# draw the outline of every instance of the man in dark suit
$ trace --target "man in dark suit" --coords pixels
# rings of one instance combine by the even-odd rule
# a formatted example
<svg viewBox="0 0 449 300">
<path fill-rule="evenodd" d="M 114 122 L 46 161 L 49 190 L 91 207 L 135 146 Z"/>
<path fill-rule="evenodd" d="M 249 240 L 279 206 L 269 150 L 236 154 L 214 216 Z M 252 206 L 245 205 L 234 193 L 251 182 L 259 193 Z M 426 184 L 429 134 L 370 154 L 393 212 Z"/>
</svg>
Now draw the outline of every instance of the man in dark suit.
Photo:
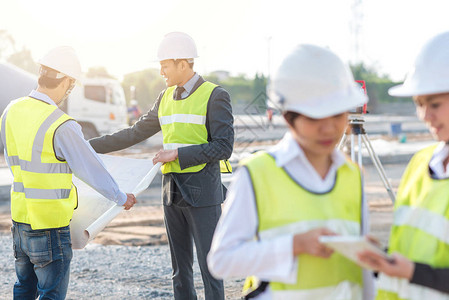
<svg viewBox="0 0 449 300">
<path fill-rule="evenodd" d="M 115 133 L 90 140 L 92 146 L 98 153 L 105 153 L 126 148 L 142 141 L 162 130 L 164 149 L 157 153 L 152 162 L 163 162 L 162 196 L 164 208 L 165 222 L 171 253 L 173 272 L 173 286 L 175 299 L 196 299 L 193 276 L 193 242 L 195 246 L 204 285 L 206 299 L 215 300 L 224 299 L 224 291 L 223 282 L 212 277 L 208 269 L 206 260 L 215 228 L 221 214 L 221 204 L 223 200 L 223 189 L 220 172 L 220 160 L 228 159 L 232 154 L 234 138 L 233 120 L 230 97 L 226 90 L 204 79 L 193 71 L 194 58 L 198 57 L 195 44 L 191 37 L 182 32 L 173 32 L 166 35 L 159 46 L 158 57 L 161 67 L 160 72 L 166 81 L 167 87 L 159 96 L 153 108 L 140 118 L 133 126 Z"/>
</svg>

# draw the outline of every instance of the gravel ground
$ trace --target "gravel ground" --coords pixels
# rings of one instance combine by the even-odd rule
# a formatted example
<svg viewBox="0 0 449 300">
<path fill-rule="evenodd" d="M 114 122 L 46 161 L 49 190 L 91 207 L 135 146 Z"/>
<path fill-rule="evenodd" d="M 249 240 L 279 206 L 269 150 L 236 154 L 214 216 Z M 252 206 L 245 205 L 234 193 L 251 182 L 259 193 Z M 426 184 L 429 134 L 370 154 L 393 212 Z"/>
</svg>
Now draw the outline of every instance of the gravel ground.
<svg viewBox="0 0 449 300">
<path fill-rule="evenodd" d="M 122 246 L 106 246 L 95 244 L 89 244 L 84 250 L 75 250 L 71 265 L 71 275 L 67 298 L 68 299 L 173 299 L 171 283 L 171 269 L 169 249 L 167 245 L 142 247 Z M 12 299 L 12 288 L 16 278 L 14 268 L 14 258 L 12 252 L 12 237 L 4 233 L 0 238 L 0 299 Z M 243 280 L 225 282 L 228 299 L 238 299 Z M 195 261 L 194 267 L 195 285 L 197 289 L 199 299 L 204 299 L 204 295 L 199 268 Z"/>
</svg>

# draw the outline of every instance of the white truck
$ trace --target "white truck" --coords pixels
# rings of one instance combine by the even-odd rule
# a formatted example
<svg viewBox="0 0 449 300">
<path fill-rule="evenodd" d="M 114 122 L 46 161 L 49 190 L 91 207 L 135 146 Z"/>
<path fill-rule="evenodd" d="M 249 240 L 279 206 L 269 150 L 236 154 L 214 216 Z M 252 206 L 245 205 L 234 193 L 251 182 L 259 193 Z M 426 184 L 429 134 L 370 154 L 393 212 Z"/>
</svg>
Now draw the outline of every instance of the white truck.
<svg viewBox="0 0 449 300">
<path fill-rule="evenodd" d="M 77 85 L 73 90 L 67 100 L 61 105 L 61 109 L 76 120 L 82 127 L 85 138 L 88 139 L 107 133 L 111 133 L 124 128 L 128 127 L 128 116 L 126 102 L 124 93 L 120 83 L 116 80 L 104 78 L 86 78 L 82 80 L 82 85 Z"/>
<path fill-rule="evenodd" d="M 128 126 L 128 121 L 127 108 L 124 93 L 120 84 L 117 80 L 102 78 L 84 78 L 81 86 L 77 85 L 72 92 L 67 100 L 61 105 L 61 109 L 76 120 L 82 127 L 85 138 L 88 139 L 102 134 L 111 133 Z M 4 63 L 0 63 L 0 111 L 2 112 L 11 100 L 28 95 L 30 91 L 37 87 L 37 77 L 10 64 Z"/>
</svg>

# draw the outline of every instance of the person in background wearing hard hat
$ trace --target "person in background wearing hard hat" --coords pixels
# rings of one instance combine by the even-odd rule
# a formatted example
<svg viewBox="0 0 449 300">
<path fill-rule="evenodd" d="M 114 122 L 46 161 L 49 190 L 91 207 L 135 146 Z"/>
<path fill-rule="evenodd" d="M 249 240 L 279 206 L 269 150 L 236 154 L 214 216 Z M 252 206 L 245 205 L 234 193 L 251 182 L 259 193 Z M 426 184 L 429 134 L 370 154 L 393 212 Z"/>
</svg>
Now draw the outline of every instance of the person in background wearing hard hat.
<svg viewBox="0 0 449 300">
<path fill-rule="evenodd" d="M 369 251 L 360 253 L 360 259 L 382 273 L 379 278 L 377 299 L 426 299 L 430 300 L 449 299 L 449 107 L 449 31 L 436 36 L 426 43 L 420 52 L 411 71 L 402 85 L 390 88 L 389 92 L 391 96 L 406 97 L 413 96 L 418 116 L 426 122 L 432 134 L 440 143 L 426 148 L 416 153 L 407 166 L 401 181 L 396 198 L 393 223 L 390 236 L 389 251 L 395 260 L 390 262 Z"/>
<path fill-rule="evenodd" d="M 172 258 L 174 299 L 197 299 L 193 277 L 193 241 L 196 248 L 198 260 L 203 280 L 206 299 L 215 300 L 224 299 L 224 291 L 223 282 L 212 277 L 208 269 L 206 259 L 216 225 L 221 214 L 221 204 L 224 200 L 220 171 L 220 160 L 229 158 L 232 154 L 234 137 L 233 124 L 230 96 L 223 88 L 205 80 L 193 70 L 194 58 L 198 57 L 195 43 L 189 35 L 179 32 L 166 34 L 159 47 L 158 56 L 160 63 L 160 74 L 165 78 L 167 87 L 160 95 L 152 109 L 144 115 L 131 127 L 113 134 L 90 140 L 91 144 L 95 150 L 102 153 L 119 150 L 138 143 L 162 130 L 164 150 L 159 151 L 153 160 L 154 163 L 163 162 L 162 194 L 166 229 Z"/>
<path fill-rule="evenodd" d="M 13 224 L 12 229 L 17 280 L 13 289 L 14 299 L 34 299 L 38 296 L 42 299 L 64 299 L 67 292 L 72 254 L 69 223 L 78 204 L 76 187 L 72 183 L 72 172 L 107 198 L 129 209 L 137 202 L 134 195 L 121 192 L 115 181 L 106 170 L 99 158 L 84 138 L 79 124 L 56 106 L 66 99 L 81 75 L 81 66 L 73 49 L 69 47 L 59 47 L 50 51 L 39 62 L 41 66 L 37 89 L 32 91 L 29 96 L 12 101 L 5 110 L 1 118 L 1 138 L 4 145 L 5 159 L 14 177 L 11 192 L 11 212 Z"/>
<path fill-rule="evenodd" d="M 131 125 L 133 124 L 140 118 L 141 114 L 140 108 L 139 108 L 137 100 L 133 99 L 130 102 L 130 107 L 128 108 L 129 124 Z"/>
<path fill-rule="evenodd" d="M 260 152 L 242 161 L 228 192 L 223 215 L 217 226 L 208 260 L 211 273 L 221 278 L 251 276 L 245 284 L 246 299 L 362 299 L 364 279 L 371 290 L 367 289 L 363 299 L 371 299 L 373 291 L 373 275 L 367 272 L 364 276 L 360 267 L 318 242 L 320 236 L 341 234 L 359 236 L 367 231 L 367 208 L 362 191 L 361 173 L 357 165 L 346 158 L 342 152 L 335 147 L 340 140 L 348 123 L 348 111 L 366 103 L 367 99 L 357 86 L 349 69 L 335 54 L 326 49 L 311 45 L 299 45 L 282 62 L 272 82 L 270 97 L 280 103 L 289 131 L 278 144 L 267 152 Z"/>
</svg>

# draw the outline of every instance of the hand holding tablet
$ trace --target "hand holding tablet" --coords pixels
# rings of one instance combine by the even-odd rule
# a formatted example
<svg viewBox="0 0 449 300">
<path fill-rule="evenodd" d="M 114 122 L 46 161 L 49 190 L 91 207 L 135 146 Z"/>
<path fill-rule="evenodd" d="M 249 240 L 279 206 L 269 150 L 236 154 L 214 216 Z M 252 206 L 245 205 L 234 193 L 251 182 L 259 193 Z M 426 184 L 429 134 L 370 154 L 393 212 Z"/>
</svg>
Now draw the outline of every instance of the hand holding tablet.
<svg viewBox="0 0 449 300">
<path fill-rule="evenodd" d="M 365 236 L 322 236 L 318 238 L 320 242 L 333 249 L 342 255 L 361 266 L 368 269 L 376 269 L 372 264 L 368 263 L 369 257 L 373 256 L 377 259 L 384 259 L 386 262 L 393 263 L 394 259 L 380 248 L 377 244 Z M 365 262 L 361 261 L 359 254 L 363 254 Z"/>
</svg>

